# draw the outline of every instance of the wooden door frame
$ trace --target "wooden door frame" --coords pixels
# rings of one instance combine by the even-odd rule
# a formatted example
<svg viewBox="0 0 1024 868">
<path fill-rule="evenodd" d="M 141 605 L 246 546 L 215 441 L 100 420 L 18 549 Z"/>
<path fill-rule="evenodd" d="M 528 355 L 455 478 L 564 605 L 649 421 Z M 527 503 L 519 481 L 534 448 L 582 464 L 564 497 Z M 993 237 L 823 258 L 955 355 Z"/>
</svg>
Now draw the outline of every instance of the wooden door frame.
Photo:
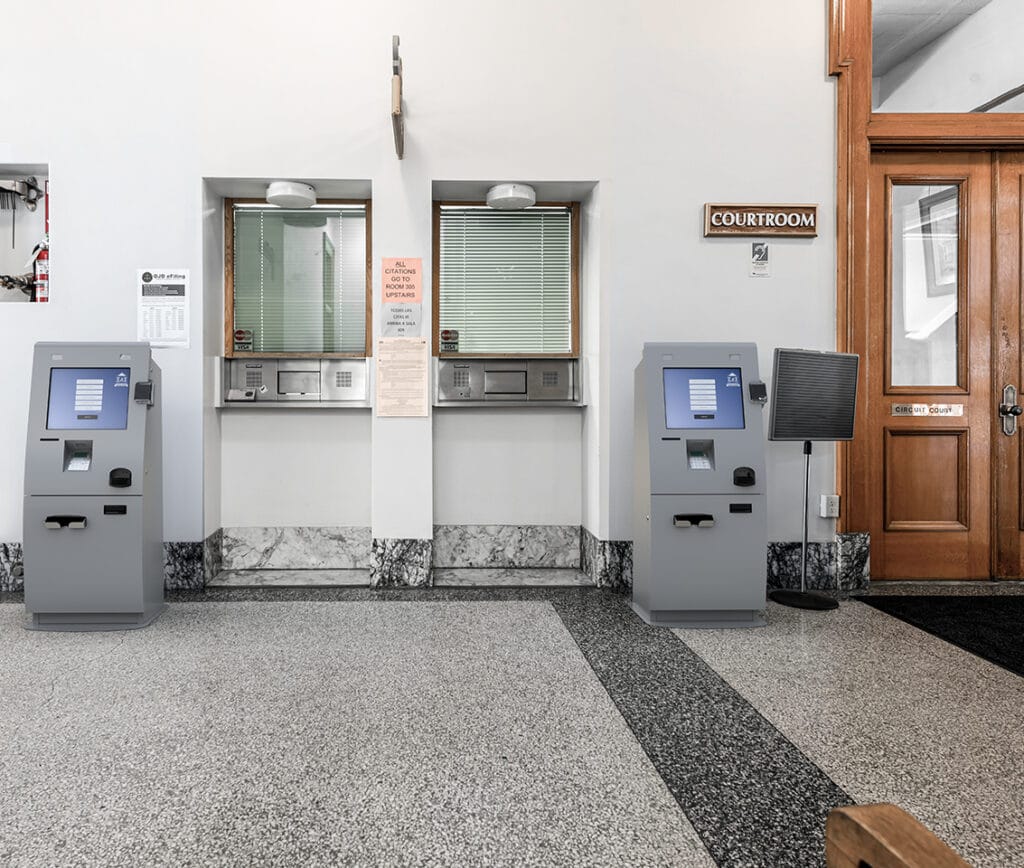
<svg viewBox="0 0 1024 868">
<path fill-rule="evenodd" d="M 1024 150 L 1024 114 L 872 113 L 871 44 L 871 0 L 829 0 L 829 74 L 837 78 L 837 317 L 836 350 L 856 353 L 867 337 L 857 333 L 857 322 L 867 323 L 867 292 L 857 293 L 857 287 L 869 287 L 869 219 L 868 208 L 869 166 L 872 149 L 944 149 Z M 837 444 L 836 488 L 846 501 L 857 486 L 867 486 L 866 474 L 852 473 L 850 448 L 842 443 Z M 837 532 L 861 531 L 867 529 L 853 525 L 844 509 L 837 523 Z M 862 355 L 859 388 L 864 388 L 871 359 Z M 863 412 L 863 401 L 857 415 Z"/>
</svg>

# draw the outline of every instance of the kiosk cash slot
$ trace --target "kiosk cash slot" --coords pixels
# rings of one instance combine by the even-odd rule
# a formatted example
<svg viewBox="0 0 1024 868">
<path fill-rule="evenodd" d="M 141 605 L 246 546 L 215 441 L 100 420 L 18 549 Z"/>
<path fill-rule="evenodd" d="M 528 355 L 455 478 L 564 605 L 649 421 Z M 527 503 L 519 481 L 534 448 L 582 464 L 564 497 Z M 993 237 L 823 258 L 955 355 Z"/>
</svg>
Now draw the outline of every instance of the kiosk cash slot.
<svg viewBox="0 0 1024 868">
<path fill-rule="evenodd" d="M 758 375 L 756 345 L 748 343 L 645 343 L 642 360 L 635 373 L 633 609 L 648 623 L 666 626 L 761 626 L 766 602 L 767 531 L 765 497 L 763 410 L 767 392 Z"/>
<path fill-rule="evenodd" d="M 164 605 L 161 461 L 160 373 L 147 343 L 44 343 L 36 344 L 31 387 L 25 478 L 24 527 L 25 601 L 31 628 L 45 630 L 110 630 L 143 627 L 159 615 Z"/>
</svg>

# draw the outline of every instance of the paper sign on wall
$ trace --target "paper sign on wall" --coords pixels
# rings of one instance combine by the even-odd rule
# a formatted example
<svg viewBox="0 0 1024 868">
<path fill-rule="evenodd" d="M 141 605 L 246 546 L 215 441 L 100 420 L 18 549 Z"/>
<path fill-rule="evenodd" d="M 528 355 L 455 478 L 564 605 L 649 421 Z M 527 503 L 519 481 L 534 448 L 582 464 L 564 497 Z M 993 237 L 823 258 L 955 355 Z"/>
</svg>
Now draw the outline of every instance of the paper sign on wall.
<svg viewBox="0 0 1024 868">
<path fill-rule="evenodd" d="M 382 300 L 381 335 L 389 337 L 417 337 L 422 335 L 421 327 L 422 317 L 422 260 L 418 258 L 382 258 Z"/>
<path fill-rule="evenodd" d="M 149 341 L 153 347 L 165 347 L 188 348 L 190 343 L 189 334 L 189 310 L 190 294 L 188 269 L 137 269 L 138 310 L 137 331 L 139 341 Z"/>
<path fill-rule="evenodd" d="M 383 303 L 418 304 L 422 303 L 422 258 L 383 258 L 382 263 L 382 299 Z"/>
<path fill-rule="evenodd" d="M 378 417 L 424 417 L 428 415 L 429 397 L 429 349 L 427 338 L 379 337 L 376 346 L 376 408 Z"/>
<path fill-rule="evenodd" d="M 758 241 L 751 244 L 751 253 L 750 276 L 755 277 L 771 277 L 770 251 L 769 243 L 765 241 Z"/>
<path fill-rule="evenodd" d="M 388 337 L 415 337 L 421 335 L 421 304 L 388 304 L 383 305 L 381 328 L 381 335 Z"/>
</svg>

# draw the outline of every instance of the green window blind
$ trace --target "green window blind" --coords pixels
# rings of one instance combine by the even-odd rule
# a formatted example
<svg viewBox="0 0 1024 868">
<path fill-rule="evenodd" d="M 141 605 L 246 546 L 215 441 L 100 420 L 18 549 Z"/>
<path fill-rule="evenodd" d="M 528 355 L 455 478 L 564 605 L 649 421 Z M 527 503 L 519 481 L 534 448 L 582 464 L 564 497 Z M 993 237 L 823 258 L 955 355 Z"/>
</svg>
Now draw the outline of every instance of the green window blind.
<svg viewBox="0 0 1024 868">
<path fill-rule="evenodd" d="M 330 206 L 291 210 L 272 207 L 234 207 L 234 328 L 252 332 L 252 351 L 268 353 L 303 352 L 363 352 L 365 348 L 366 293 L 366 209 L 362 206 Z"/>
<path fill-rule="evenodd" d="M 439 298 L 439 329 L 458 329 L 460 354 L 516 353 L 523 354 L 572 352 L 572 259 L 571 216 L 569 208 L 535 208 L 519 211 L 502 211 L 480 207 L 443 206 L 440 212 Z"/>
</svg>

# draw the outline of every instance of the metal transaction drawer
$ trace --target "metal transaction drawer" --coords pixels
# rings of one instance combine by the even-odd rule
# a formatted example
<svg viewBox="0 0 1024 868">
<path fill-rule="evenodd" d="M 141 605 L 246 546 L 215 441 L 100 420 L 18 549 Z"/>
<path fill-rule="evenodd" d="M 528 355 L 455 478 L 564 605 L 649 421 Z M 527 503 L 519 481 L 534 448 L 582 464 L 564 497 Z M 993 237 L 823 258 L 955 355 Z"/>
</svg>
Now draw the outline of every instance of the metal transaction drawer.
<svg viewBox="0 0 1024 868">
<path fill-rule="evenodd" d="M 498 403 L 522 405 L 552 403 L 571 404 L 579 401 L 577 360 L 560 358 L 509 360 L 485 359 L 439 359 L 437 366 L 437 401 L 442 405 Z"/>
<path fill-rule="evenodd" d="M 297 364 L 283 361 L 279 363 L 277 390 L 279 400 L 318 400 L 320 396 L 320 370 L 318 361 L 315 369 L 310 369 L 308 362 Z"/>
<path fill-rule="evenodd" d="M 519 397 L 527 395 L 527 373 L 525 369 L 521 370 L 484 370 L 484 397 L 490 396 L 509 395 Z"/>
</svg>

